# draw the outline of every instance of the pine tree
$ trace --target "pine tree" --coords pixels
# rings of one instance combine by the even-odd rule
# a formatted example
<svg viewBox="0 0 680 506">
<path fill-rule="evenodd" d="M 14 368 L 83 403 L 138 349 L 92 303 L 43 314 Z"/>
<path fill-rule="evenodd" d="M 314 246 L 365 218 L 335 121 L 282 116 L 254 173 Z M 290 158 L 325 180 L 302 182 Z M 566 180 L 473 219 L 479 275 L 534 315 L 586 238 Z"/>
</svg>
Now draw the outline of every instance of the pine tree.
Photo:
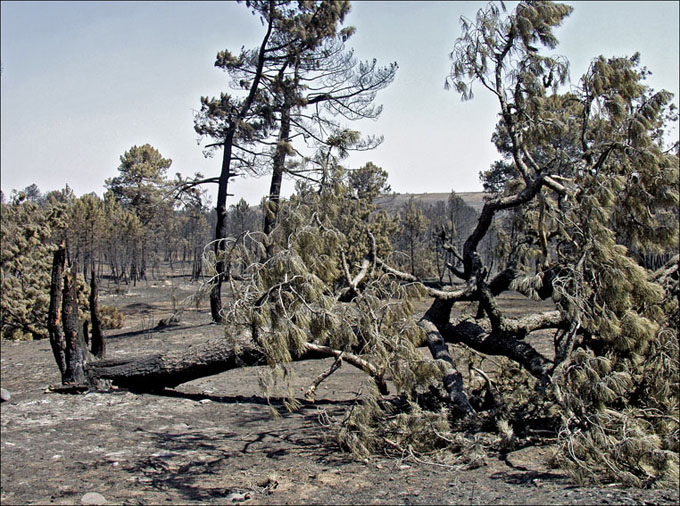
<svg viewBox="0 0 680 506">
<path fill-rule="evenodd" d="M 559 434 L 564 446 L 556 460 L 571 470 L 576 478 L 620 481 L 638 486 L 677 479 L 677 424 L 660 424 L 646 413 L 669 415 L 678 410 L 678 397 L 669 384 L 651 381 L 648 370 L 659 368 L 677 374 L 677 360 L 659 362 L 659 356 L 677 350 L 677 335 L 666 318 L 678 310 L 664 304 L 664 292 L 642 265 L 645 251 L 666 251 L 677 248 L 677 218 L 678 159 L 665 148 L 660 133 L 672 108 L 668 91 L 655 92 L 644 85 L 645 69 L 639 68 L 639 56 L 595 59 L 574 90 L 560 95 L 557 88 L 566 79 L 567 61 L 530 49 L 537 43 L 554 50 L 557 42 L 552 31 L 573 8 L 548 2 L 525 2 L 506 17 L 495 4 L 481 10 L 474 23 L 463 21 L 463 34 L 456 45 L 450 83 L 467 99 L 472 98 L 472 84 L 478 82 L 497 97 L 502 115 L 494 140 L 507 161 L 487 175 L 500 195 L 486 202 L 479 224 L 463 247 L 465 277 L 479 276 L 484 267 L 474 252 L 495 214 L 505 209 L 517 209 L 518 241 L 527 245 L 516 267 L 524 267 L 525 275 L 515 273 L 511 286 L 535 297 L 552 297 L 564 323 L 555 333 L 555 362 L 547 372 L 564 422 Z M 478 281 L 483 309 L 498 332 L 507 326 L 490 292 Z M 530 277 L 528 260 L 535 260 L 538 273 Z M 668 395 L 661 401 L 657 387 Z"/>
<path fill-rule="evenodd" d="M 50 242 L 53 222 L 63 218 L 63 207 L 41 207 L 23 192 L 12 195 L 10 202 L 1 204 L 2 226 L 2 244 L 0 261 L 1 325 L 0 330 L 2 339 L 30 339 L 47 337 L 47 310 L 49 303 L 49 292 L 52 249 Z"/>
<path fill-rule="evenodd" d="M 358 113 L 371 117 L 374 113 L 370 104 L 377 90 L 385 86 L 392 78 L 377 70 L 375 79 L 359 80 L 358 75 L 372 75 L 373 71 L 363 66 L 357 71 L 351 53 L 344 54 L 344 42 L 352 30 L 339 30 L 339 25 L 349 10 L 349 1 L 295 2 L 260 1 L 247 4 L 261 19 L 266 28 L 260 48 L 244 51 L 237 57 L 227 50 L 217 54 L 216 65 L 228 72 L 235 88 L 245 91 L 246 97 L 224 93 L 218 98 L 201 97 L 202 107 L 195 120 L 195 130 L 202 136 L 214 140 L 208 147 L 223 149 L 222 167 L 220 177 L 197 180 L 192 184 L 218 183 L 217 218 L 214 246 L 218 273 L 223 272 L 224 265 L 221 260 L 227 235 L 227 189 L 229 179 L 241 173 L 262 171 L 263 164 L 273 172 L 268 208 L 264 214 L 264 232 L 270 235 L 276 221 L 282 177 L 286 167 L 286 158 L 294 152 L 291 142 L 295 136 L 311 142 L 322 137 L 318 130 L 327 129 L 332 122 L 318 115 L 306 116 L 301 112 L 306 106 L 318 106 L 329 100 L 347 116 Z M 214 280 L 211 296 L 211 310 L 215 322 L 220 319 L 222 275 L 218 275 Z M 337 64 L 341 65 L 344 72 L 338 73 Z M 387 74 L 395 74 L 392 68 Z"/>
</svg>

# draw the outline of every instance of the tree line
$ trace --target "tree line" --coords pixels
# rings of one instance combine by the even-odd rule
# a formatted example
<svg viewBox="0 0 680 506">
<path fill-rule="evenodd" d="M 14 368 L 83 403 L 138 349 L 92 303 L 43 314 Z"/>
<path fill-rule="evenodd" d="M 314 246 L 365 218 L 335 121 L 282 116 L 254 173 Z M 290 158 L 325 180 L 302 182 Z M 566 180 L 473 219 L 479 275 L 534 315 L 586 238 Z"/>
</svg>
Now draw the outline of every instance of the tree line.
<svg viewBox="0 0 680 506">
<path fill-rule="evenodd" d="M 43 194 L 35 184 L 1 198 L 3 243 L 2 256 L 2 339 L 47 338 L 46 327 L 52 254 L 61 242 L 66 245 L 70 269 L 79 274 L 81 316 L 88 322 L 88 285 L 93 272 L 101 286 L 115 293 L 125 293 L 139 282 L 162 279 L 168 276 L 186 276 L 193 282 L 208 282 L 215 267 L 210 261 L 211 228 L 217 221 L 204 192 L 195 187 L 186 189 L 180 174 L 170 180 L 165 174 L 172 163 L 149 144 L 133 147 L 120 157 L 119 175 L 105 180 L 106 193 L 100 198 L 94 192 L 77 197 L 69 187 Z M 428 205 L 413 201 L 384 214 L 385 228 L 379 239 L 394 248 L 396 264 L 410 267 L 423 277 L 444 279 L 446 262 L 451 261 L 438 238 L 442 227 L 471 226 L 477 213 L 453 192 L 449 201 Z M 249 234 L 262 234 L 266 224 L 266 199 L 255 208 L 242 199 L 229 207 L 227 215 L 227 237 L 236 238 Z M 372 202 L 379 196 L 391 196 L 386 172 L 370 163 L 360 169 L 349 171 L 347 184 L 352 187 L 356 199 L 368 199 Z M 104 305 L 103 311 L 117 316 L 105 319 L 105 325 L 120 325 L 122 316 Z M 377 212 L 377 204 L 368 213 Z"/>
</svg>

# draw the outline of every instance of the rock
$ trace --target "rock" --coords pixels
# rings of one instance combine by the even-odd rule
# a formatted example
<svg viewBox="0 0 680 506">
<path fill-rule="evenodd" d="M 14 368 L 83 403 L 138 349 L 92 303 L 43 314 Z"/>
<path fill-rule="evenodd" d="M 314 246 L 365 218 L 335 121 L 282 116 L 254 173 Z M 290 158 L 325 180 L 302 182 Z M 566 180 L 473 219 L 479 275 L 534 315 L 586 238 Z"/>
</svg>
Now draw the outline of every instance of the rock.
<svg viewBox="0 0 680 506">
<path fill-rule="evenodd" d="M 250 493 L 230 492 L 225 498 L 225 500 L 233 502 L 242 502 L 247 500 L 250 499 Z"/>
<path fill-rule="evenodd" d="M 507 454 L 506 459 L 507 465 L 516 470 L 539 473 L 546 472 L 549 470 L 547 462 L 549 457 L 548 452 L 545 448 L 530 446 Z"/>
<path fill-rule="evenodd" d="M 81 500 L 81 504 L 86 505 L 103 505 L 107 502 L 104 496 L 98 493 L 94 492 L 88 492 L 82 496 Z"/>
<path fill-rule="evenodd" d="M 11 399 L 11 395 L 9 391 L 3 388 L 1 388 L 0 391 L 0 402 L 3 402 L 8 401 Z"/>
<path fill-rule="evenodd" d="M 173 315 L 167 318 L 163 319 L 160 320 L 156 327 L 158 329 L 160 329 L 168 327 L 180 326 L 181 324 L 180 320 L 178 315 L 174 314 Z"/>
</svg>

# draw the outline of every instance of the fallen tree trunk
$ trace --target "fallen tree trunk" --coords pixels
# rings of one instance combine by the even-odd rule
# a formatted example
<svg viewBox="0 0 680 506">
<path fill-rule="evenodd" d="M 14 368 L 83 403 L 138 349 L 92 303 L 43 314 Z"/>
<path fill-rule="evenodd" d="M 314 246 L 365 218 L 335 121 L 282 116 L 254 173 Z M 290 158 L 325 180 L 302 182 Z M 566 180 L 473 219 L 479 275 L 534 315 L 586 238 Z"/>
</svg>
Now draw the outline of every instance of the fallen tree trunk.
<svg viewBox="0 0 680 506">
<path fill-rule="evenodd" d="M 185 350 L 163 355 L 158 354 L 120 359 L 107 359 L 89 363 L 86 368 L 88 380 L 91 384 L 96 384 L 97 380 L 110 380 L 114 385 L 137 391 L 151 391 L 174 387 L 180 384 L 203 377 L 213 375 L 242 366 L 261 365 L 265 363 L 264 356 L 253 344 L 246 341 L 236 345 L 225 339 L 215 339 L 199 345 L 192 346 Z"/>
<path fill-rule="evenodd" d="M 509 332 L 486 332 L 482 327 L 472 322 L 464 321 L 456 325 L 449 323 L 440 326 L 440 331 L 445 341 L 452 343 L 463 343 L 477 351 L 490 356 L 505 356 L 523 366 L 531 374 L 538 379 L 542 379 L 552 370 L 553 362 L 536 351 L 530 344 L 518 339 Z"/>
<path fill-rule="evenodd" d="M 217 374 L 240 367 L 267 365 L 266 355 L 247 335 L 234 340 L 220 339 L 211 340 L 203 344 L 192 346 L 185 350 L 163 355 L 158 354 L 140 357 L 101 360 L 87 364 L 86 371 L 88 382 L 94 386 L 100 380 L 109 380 L 114 385 L 136 391 L 155 391 L 174 387 L 192 380 Z M 353 354 L 336 350 L 329 347 L 308 343 L 305 353 L 293 358 L 294 361 L 317 359 L 342 355 L 343 360 L 357 367 L 373 377 L 382 394 L 389 393 L 381 372 L 368 362 Z"/>
<path fill-rule="evenodd" d="M 447 369 L 442 378 L 442 382 L 450 400 L 465 414 L 474 416 L 476 413 L 470 402 L 465 390 L 462 376 L 456 366 L 445 341 L 435 324 L 429 319 L 426 317 L 420 320 L 419 325 L 426 333 L 426 342 L 434 360 L 441 360 L 447 364 Z"/>
<path fill-rule="evenodd" d="M 136 391 L 155 391 L 174 387 L 193 380 L 217 374 L 240 367 L 267 365 L 267 359 L 261 348 L 247 334 L 234 339 L 214 339 L 178 352 L 126 358 L 101 360 L 87 363 L 85 369 L 88 383 L 95 386 L 101 380 L 108 380 L 116 386 Z M 420 324 L 427 336 L 426 343 L 435 358 L 449 363 L 450 370 L 443 376 L 444 386 L 452 401 L 468 414 L 475 414 L 464 391 L 462 379 L 448 351 L 447 342 L 462 342 L 477 350 L 490 355 L 505 355 L 522 365 L 533 375 L 540 378 L 550 370 L 552 362 L 538 353 L 529 345 L 507 334 L 502 336 L 487 332 L 480 326 L 471 322 L 463 322 L 455 325 L 438 321 L 431 313 L 421 320 Z M 343 360 L 360 369 L 374 379 L 381 393 L 386 394 L 388 390 L 382 372 L 369 362 L 356 355 L 313 343 L 307 343 L 305 352 L 292 360 L 299 361 L 342 356 Z M 534 326 L 539 328 L 548 322 L 553 325 L 557 324 L 556 312 L 544 313 L 543 318 L 534 317 Z"/>
</svg>

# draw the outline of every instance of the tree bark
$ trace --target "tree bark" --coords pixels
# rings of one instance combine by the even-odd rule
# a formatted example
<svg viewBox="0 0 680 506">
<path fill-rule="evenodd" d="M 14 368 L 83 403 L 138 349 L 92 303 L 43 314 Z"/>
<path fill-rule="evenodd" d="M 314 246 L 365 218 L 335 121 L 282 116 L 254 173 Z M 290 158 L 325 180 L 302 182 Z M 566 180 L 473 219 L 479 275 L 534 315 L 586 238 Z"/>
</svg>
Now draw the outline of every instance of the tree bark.
<svg viewBox="0 0 680 506">
<path fill-rule="evenodd" d="M 274 2 L 270 2 L 270 13 L 267 30 L 260 47 L 258 55 L 258 62 L 249 93 L 238 112 L 237 117 L 233 119 L 223 142 L 223 156 L 221 170 L 218 185 L 218 193 L 216 207 L 217 220 L 215 231 L 215 252 L 218 257 L 216 268 L 217 274 L 213 278 L 210 296 L 211 315 L 214 322 L 222 322 L 222 315 L 221 288 L 223 280 L 225 266 L 224 261 L 219 260 L 220 253 L 224 250 L 224 240 L 227 236 L 227 210 L 226 203 L 228 182 L 233 175 L 231 171 L 232 152 L 234 139 L 239 123 L 244 120 L 254 102 L 262 75 L 265 59 L 266 48 L 274 26 Z"/>
<path fill-rule="evenodd" d="M 535 350 L 531 345 L 518 339 L 508 331 L 487 332 L 480 326 L 469 321 L 465 321 L 455 325 L 448 323 L 437 326 L 446 342 L 456 343 L 461 342 L 475 350 L 487 355 L 504 356 L 513 360 L 524 367 L 531 374 L 540 380 L 551 371 L 553 363 Z"/>
<path fill-rule="evenodd" d="M 203 377 L 217 374 L 241 366 L 265 365 L 264 355 L 251 343 L 241 341 L 237 351 L 226 339 L 216 339 L 200 345 L 192 346 L 185 350 L 164 355 L 157 354 L 148 356 L 119 359 L 108 359 L 90 363 L 87 367 L 87 376 L 91 383 L 103 379 L 110 380 L 114 385 L 136 391 L 151 391 L 174 387 L 180 384 Z"/>
<path fill-rule="evenodd" d="M 80 385 L 85 383 L 84 367 L 87 349 L 85 345 L 82 329 L 78 322 L 77 305 L 77 289 L 76 274 L 71 272 L 66 271 L 64 277 L 64 282 L 62 312 L 63 325 L 65 338 L 65 351 L 66 367 L 65 372 L 62 376 L 62 383 Z"/>
<path fill-rule="evenodd" d="M 63 276 L 66 254 L 63 240 L 58 249 L 54 253 L 51 279 L 50 300 L 47 323 L 51 347 L 57 364 L 63 379 L 66 371 L 65 344 L 65 340 L 61 324 L 61 312 L 62 298 Z"/>
<path fill-rule="evenodd" d="M 476 412 L 471 405 L 464 387 L 462 376 L 456 367 L 447 345 L 436 325 L 430 320 L 426 316 L 419 322 L 419 326 L 426 332 L 426 339 L 428 347 L 432 356 L 436 360 L 441 360 L 448 364 L 448 367 L 442 378 L 442 382 L 451 402 L 459 408 L 465 415 L 476 415 Z"/>
<path fill-rule="evenodd" d="M 224 339 L 212 340 L 202 344 L 192 346 L 185 350 L 164 355 L 159 354 L 141 357 L 101 360 L 87 364 L 86 371 L 89 384 L 95 384 L 99 380 L 109 380 L 115 385 L 135 391 L 154 391 L 170 388 L 192 380 L 221 373 L 235 368 L 267 364 L 266 356 L 249 336 L 241 336 L 232 343 Z M 302 355 L 292 358 L 296 361 L 342 356 L 343 360 L 362 370 L 374 378 L 381 393 L 387 393 L 387 386 L 380 372 L 372 365 L 359 357 L 323 346 L 309 343 Z"/>
<path fill-rule="evenodd" d="M 273 241 L 270 236 L 276 225 L 279 209 L 282 179 L 285 167 L 285 162 L 288 151 L 288 145 L 290 134 L 290 106 L 284 105 L 281 115 L 281 121 L 277 148 L 273 159 L 272 170 L 272 176 L 269 195 L 269 201 L 264 213 L 263 231 L 267 235 L 268 239 L 266 250 L 266 256 L 270 259 L 273 254 Z"/>
<path fill-rule="evenodd" d="M 92 335 L 91 342 L 91 351 L 94 356 L 99 359 L 104 358 L 106 351 L 106 345 L 104 336 L 101 325 L 101 320 L 99 315 L 98 298 L 98 287 L 95 272 L 94 262 L 93 261 L 90 283 L 90 296 L 89 300 L 90 304 L 91 328 Z"/>
</svg>

